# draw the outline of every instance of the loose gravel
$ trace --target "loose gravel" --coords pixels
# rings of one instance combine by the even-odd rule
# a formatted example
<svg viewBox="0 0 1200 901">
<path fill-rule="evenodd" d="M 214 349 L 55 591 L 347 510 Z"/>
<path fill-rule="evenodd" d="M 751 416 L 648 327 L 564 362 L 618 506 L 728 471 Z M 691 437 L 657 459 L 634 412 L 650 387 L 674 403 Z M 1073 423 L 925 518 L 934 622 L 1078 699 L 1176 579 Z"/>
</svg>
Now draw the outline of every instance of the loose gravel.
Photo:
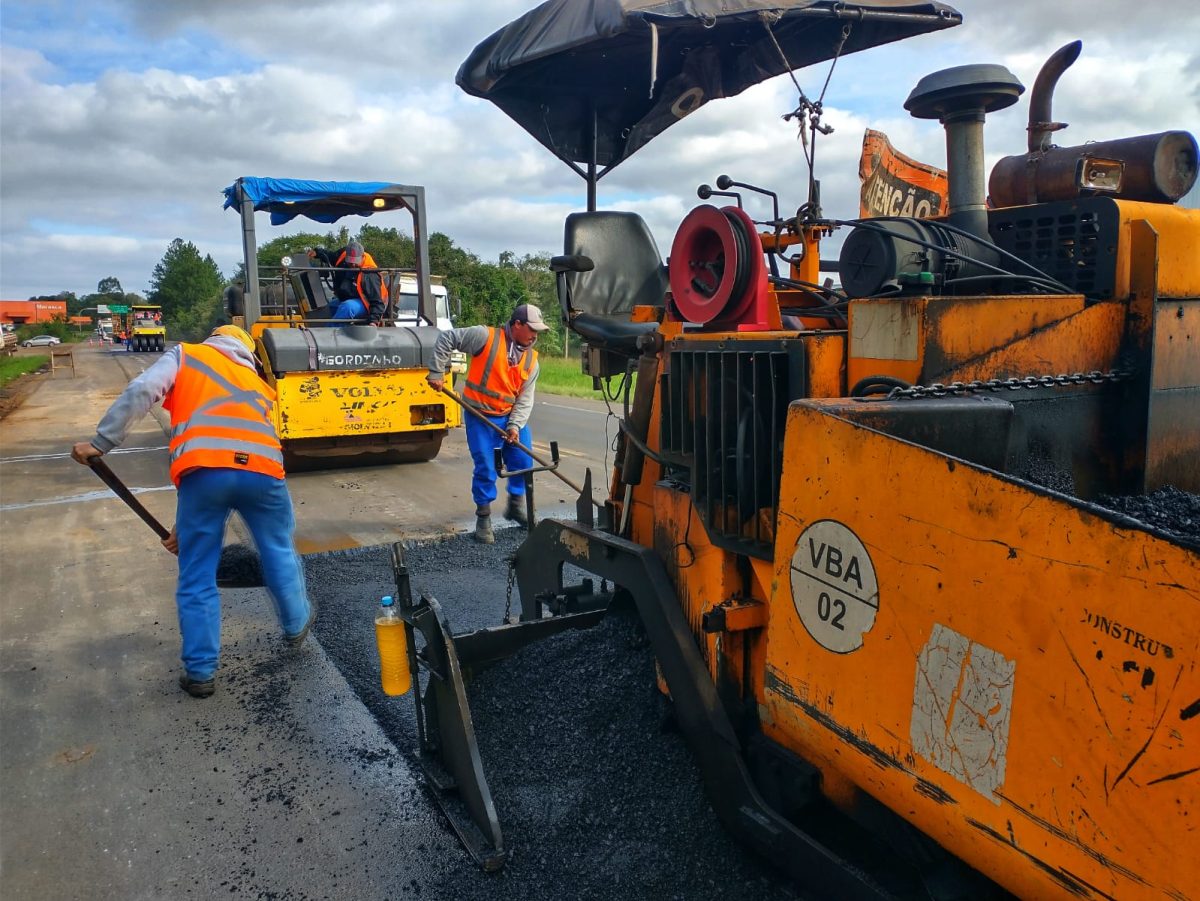
<svg viewBox="0 0 1200 901">
<path fill-rule="evenodd" d="M 500 873 L 484 874 L 463 850 L 458 867 L 435 866 L 441 875 L 420 887 L 424 897 L 534 901 L 569 898 L 753 899 L 759 901 L 799 897 L 798 890 L 764 860 L 735 841 L 720 825 L 704 793 L 697 768 L 680 734 L 669 728 L 665 701 L 655 688 L 653 656 L 635 614 L 613 613 L 591 630 L 564 633 L 534 644 L 476 676 L 469 689 L 477 739 L 511 860 Z M 306 557 L 310 593 L 320 608 L 315 630 L 319 641 L 401 753 L 415 762 L 417 742 L 413 698 L 387 698 L 380 689 L 372 623 L 380 595 L 394 593 L 388 547 L 380 547 Z M 489 548 L 463 536 L 406 548 L 414 597 L 424 591 L 439 599 L 456 633 L 499 624 L 503 619 L 508 562 L 526 533 L 505 528 Z M 519 610 L 519 595 L 514 587 L 513 610 Z"/>
</svg>

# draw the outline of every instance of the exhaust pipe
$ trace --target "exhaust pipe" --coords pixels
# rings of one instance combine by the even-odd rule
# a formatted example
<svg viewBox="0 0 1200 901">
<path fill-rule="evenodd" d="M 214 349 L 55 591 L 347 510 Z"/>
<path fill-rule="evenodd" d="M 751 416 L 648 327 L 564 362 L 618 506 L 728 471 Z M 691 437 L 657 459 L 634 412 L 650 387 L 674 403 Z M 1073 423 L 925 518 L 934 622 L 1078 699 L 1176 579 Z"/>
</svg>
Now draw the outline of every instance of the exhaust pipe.
<svg viewBox="0 0 1200 901">
<path fill-rule="evenodd" d="M 1030 95 L 1030 105 L 1028 131 L 1028 152 L 1033 153 L 1049 150 L 1051 146 L 1050 139 L 1052 132 L 1067 127 L 1066 123 L 1057 123 L 1052 120 L 1052 99 L 1054 90 L 1061 75 L 1077 60 L 1082 48 L 1082 41 L 1076 40 L 1055 52 L 1042 67 L 1036 79 Z"/>
<path fill-rule="evenodd" d="M 1060 76 L 1078 59 L 1083 43 L 1077 40 L 1057 50 L 1041 68 L 1031 93 L 1028 128 L 1028 153 L 1001 159 L 993 169 L 987 186 L 993 205 L 1001 207 L 1065 200 L 1097 194 L 1156 203 L 1175 203 L 1190 190 L 1197 180 L 1198 152 L 1196 139 L 1186 131 L 1172 131 L 1063 148 L 1051 144 L 1051 134 L 1068 126 L 1051 119 L 1052 96 Z"/>
</svg>

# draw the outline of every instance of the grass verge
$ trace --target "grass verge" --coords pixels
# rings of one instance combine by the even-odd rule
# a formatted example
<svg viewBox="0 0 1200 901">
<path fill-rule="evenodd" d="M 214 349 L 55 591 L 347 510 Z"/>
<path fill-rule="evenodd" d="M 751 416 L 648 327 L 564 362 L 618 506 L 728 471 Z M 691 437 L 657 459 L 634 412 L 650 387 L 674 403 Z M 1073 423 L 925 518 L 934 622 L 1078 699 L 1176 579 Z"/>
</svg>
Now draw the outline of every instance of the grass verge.
<svg viewBox="0 0 1200 901">
<path fill-rule="evenodd" d="M 540 371 L 537 384 L 537 390 L 553 394 L 601 399 L 601 394 L 593 386 L 592 377 L 582 374 L 580 360 L 575 357 L 567 358 L 539 355 Z M 611 380 L 611 391 L 617 391 L 621 381 L 620 376 Z M 631 381 L 631 391 L 636 380 Z"/>
<path fill-rule="evenodd" d="M 43 354 L 35 354 L 31 355 L 17 355 L 0 358 L 0 388 L 4 387 L 22 375 L 36 371 L 48 363 L 49 357 Z"/>
</svg>

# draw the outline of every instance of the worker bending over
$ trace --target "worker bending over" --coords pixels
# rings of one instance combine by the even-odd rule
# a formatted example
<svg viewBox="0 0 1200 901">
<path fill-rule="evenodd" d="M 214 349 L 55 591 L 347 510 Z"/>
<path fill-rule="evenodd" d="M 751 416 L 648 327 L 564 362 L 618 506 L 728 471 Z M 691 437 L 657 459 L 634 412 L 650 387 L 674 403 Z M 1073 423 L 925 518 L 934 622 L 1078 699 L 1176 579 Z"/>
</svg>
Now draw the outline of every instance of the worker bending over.
<svg viewBox="0 0 1200 901">
<path fill-rule="evenodd" d="M 179 344 L 170 350 L 126 387 L 102 418 L 91 441 L 74 444 L 71 457 L 83 464 L 121 444 L 130 430 L 159 400 L 171 416 L 170 476 L 177 489 L 176 526 L 162 545 L 180 557 L 176 596 L 182 641 L 180 686 L 193 697 L 209 697 L 214 691 L 220 644 L 220 602 L 217 573 L 227 518 L 235 509 L 247 524 L 261 558 L 264 580 L 273 599 L 286 642 L 293 647 L 301 646 L 316 616 L 307 598 L 301 563 L 293 545 L 294 511 L 285 482 L 281 448 L 273 423 L 274 391 L 260 376 L 252 338 L 236 325 L 219 326 L 203 344 Z"/>
<path fill-rule="evenodd" d="M 435 390 L 442 390 L 452 351 L 459 350 L 471 356 L 461 394 L 462 400 L 507 434 L 507 441 L 476 416 L 467 416 L 464 422 L 468 446 L 474 463 L 472 489 L 476 518 L 475 539 L 483 543 L 494 543 L 494 535 L 491 523 L 491 504 L 497 496 L 494 450 L 501 446 L 504 466 L 511 471 L 532 467 L 532 459 L 516 445 L 532 446 L 528 422 L 532 411 L 539 368 L 537 353 L 533 348 L 539 333 L 548 329 L 539 308 L 531 303 L 515 307 L 507 325 L 498 328 L 481 325 L 443 331 L 437 340 L 427 382 Z M 505 517 L 522 525 L 528 525 L 524 502 L 525 485 L 523 477 L 510 477 L 507 481 L 508 496 Z"/>
</svg>

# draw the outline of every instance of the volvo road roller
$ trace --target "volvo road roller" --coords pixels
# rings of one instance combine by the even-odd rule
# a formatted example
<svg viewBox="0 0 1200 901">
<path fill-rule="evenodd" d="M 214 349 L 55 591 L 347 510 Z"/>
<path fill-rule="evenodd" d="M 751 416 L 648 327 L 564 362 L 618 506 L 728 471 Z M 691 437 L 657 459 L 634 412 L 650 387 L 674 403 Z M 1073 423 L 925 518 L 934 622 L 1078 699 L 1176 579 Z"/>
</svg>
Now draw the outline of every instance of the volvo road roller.
<svg viewBox="0 0 1200 901">
<path fill-rule="evenodd" d="M 411 462 L 433 460 L 450 428 L 461 425 L 461 412 L 424 382 L 438 334 L 438 316 L 429 273 L 425 195 L 423 187 L 377 182 L 335 182 L 243 177 L 225 189 L 225 205 L 241 213 L 246 282 L 227 291 L 226 304 L 254 338 L 268 381 L 277 392 L 276 423 L 288 469 L 387 461 Z M 329 224 L 349 215 L 368 216 L 388 211 L 402 211 L 410 214 L 416 261 L 415 270 L 378 269 L 388 298 L 399 296 L 395 288 L 402 280 L 416 296 L 415 308 L 399 314 L 390 302 L 376 321 L 334 319 L 328 271 L 315 266 L 303 255 L 285 257 L 271 273 L 260 273 L 254 213 L 268 211 L 272 225 L 283 225 L 298 216 Z"/>
</svg>

